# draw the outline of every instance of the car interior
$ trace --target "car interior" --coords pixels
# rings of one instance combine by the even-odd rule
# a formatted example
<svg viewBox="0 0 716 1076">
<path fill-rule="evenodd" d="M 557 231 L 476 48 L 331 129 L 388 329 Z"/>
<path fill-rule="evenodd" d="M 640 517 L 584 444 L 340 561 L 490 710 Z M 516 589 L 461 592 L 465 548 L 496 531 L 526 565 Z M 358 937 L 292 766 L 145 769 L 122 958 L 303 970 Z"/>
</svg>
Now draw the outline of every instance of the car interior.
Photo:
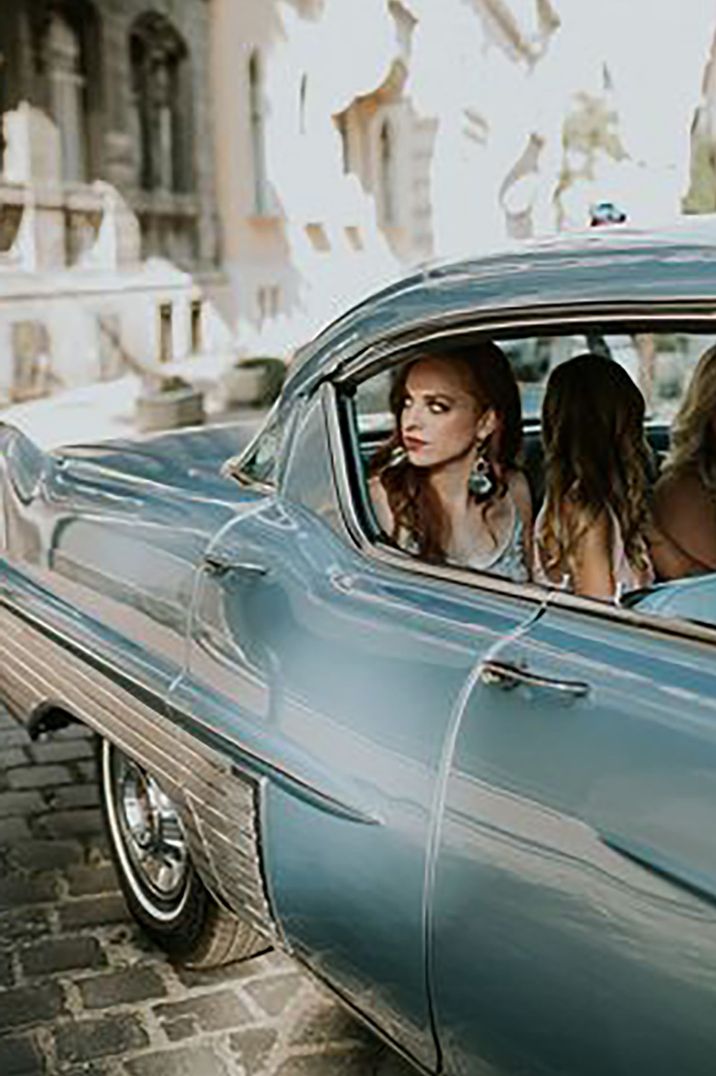
<svg viewBox="0 0 716 1076">
<path fill-rule="evenodd" d="M 540 423 L 541 402 L 549 373 L 557 364 L 583 352 L 590 351 L 607 355 L 624 366 L 645 394 L 647 409 L 645 434 L 653 453 L 653 481 L 657 478 L 668 451 L 670 424 L 688 383 L 690 373 L 699 357 L 714 341 L 714 337 L 691 333 L 607 332 L 600 330 L 578 334 L 572 333 L 502 339 L 497 336 L 493 337 L 510 360 L 520 390 L 523 418 L 523 465 L 532 493 L 535 512 L 541 503 L 544 485 Z M 391 371 L 385 371 L 361 383 L 356 394 L 356 416 L 362 462 L 365 472 L 375 451 L 392 434 L 394 423 L 388 404 Z"/>
<path fill-rule="evenodd" d="M 645 436 L 652 450 L 652 483 L 656 482 L 669 450 L 670 428 L 698 359 L 716 340 L 713 334 L 700 331 L 701 326 L 673 327 L 659 323 L 658 331 L 644 323 L 637 325 L 595 326 L 577 334 L 572 327 L 563 332 L 551 329 L 548 334 L 501 337 L 496 334 L 491 337 L 504 351 L 511 363 L 520 389 L 523 419 L 523 467 L 531 489 L 534 514 L 539 510 L 544 490 L 543 446 L 540 431 L 540 410 L 548 376 L 558 364 L 587 351 L 603 354 L 621 363 L 644 394 L 646 405 Z M 353 403 L 364 479 L 367 478 L 371 457 L 394 431 L 394 420 L 388 404 L 391 382 L 399 365 L 395 364 L 391 369 L 384 369 L 357 385 Z M 426 348 L 405 355 L 403 362 L 426 354 Z M 381 533 L 374 520 L 376 537 Z"/>
</svg>

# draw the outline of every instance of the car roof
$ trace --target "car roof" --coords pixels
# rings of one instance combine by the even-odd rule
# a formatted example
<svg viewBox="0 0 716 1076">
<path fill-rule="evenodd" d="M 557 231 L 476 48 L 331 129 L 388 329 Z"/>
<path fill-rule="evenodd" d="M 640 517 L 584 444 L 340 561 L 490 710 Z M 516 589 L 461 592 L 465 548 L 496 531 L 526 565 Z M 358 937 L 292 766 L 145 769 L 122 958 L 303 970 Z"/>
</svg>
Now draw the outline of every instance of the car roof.
<svg viewBox="0 0 716 1076">
<path fill-rule="evenodd" d="M 334 372 L 345 360 L 372 343 L 428 323 L 468 314 L 512 312 L 594 303 L 647 303 L 716 299 L 716 215 L 705 217 L 687 217 L 667 228 L 648 232 L 621 226 L 524 242 L 462 260 L 432 263 L 382 289 L 344 313 L 295 354 L 284 388 L 284 398 L 309 390 L 315 382 Z"/>
</svg>

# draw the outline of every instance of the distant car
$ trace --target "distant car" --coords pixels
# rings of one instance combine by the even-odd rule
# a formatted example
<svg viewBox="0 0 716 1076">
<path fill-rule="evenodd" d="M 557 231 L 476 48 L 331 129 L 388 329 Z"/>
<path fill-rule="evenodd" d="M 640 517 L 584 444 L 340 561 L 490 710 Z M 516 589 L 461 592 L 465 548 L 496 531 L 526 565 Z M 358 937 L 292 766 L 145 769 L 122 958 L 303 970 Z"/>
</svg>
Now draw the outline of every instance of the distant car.
<svg viewBox="0 0 716 1076">
<path fill-rule="evenodd" d="M 517 354 L 510 341 L 539 339 L 521 354 L 536 378 L 567 338 L 599 339 L 606 348 L 647 340 L 658 360 L 660 334 L 669 334 L 671 370 L 682 338 L 712 337 L 716 292 L 716 233 L 651 236 L 611 230 L 423 270 L 348 311 L 302 350 L 262 431 L 239 455 L 231 426 L 42 452 L 14 427 L 0 427 L 0 694 L 34 736 L 74 720 L 98 733 L 101 797 L 122 886 L 134 915 L 173 956 L 206 965 L 249 955 L 270 944 L 286 948 L 424 1073 L 537 1076 L 713 1076 L 716 1030 L 716 576 L 626 594 L 618 606 L 447 565 L 428 564 L 396 548 L 380 533 L 366 491 L 366 465 L 390 430 L 389 385 L 401 362 L 454 342 L 489 336 Z M 542 466 L 536 382 L 531 383 L 534 412 L 525 423 L 525 466 L 538 502 Z M 668 425 L 656 409 L 646 432 L 656 454 L 668 446 Z"/>
<path fill-rule="evenodd" d="M 627 214 L 612 201 L 600 201 L 590 206 L 590 226 L 595 227 L 613 224 L 624 223 L 627 219 Z"/>
</svg>

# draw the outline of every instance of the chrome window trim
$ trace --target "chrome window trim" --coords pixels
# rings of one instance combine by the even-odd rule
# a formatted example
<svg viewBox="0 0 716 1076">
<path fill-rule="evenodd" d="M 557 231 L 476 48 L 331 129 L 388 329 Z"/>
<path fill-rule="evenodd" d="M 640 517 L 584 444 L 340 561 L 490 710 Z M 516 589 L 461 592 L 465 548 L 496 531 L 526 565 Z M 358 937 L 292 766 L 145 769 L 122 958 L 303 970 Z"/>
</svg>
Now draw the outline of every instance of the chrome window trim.
<svg viewBox="0 0 716 1076">
<path fill-rule="evenodd" d="M 451 566 L 428 564 L 380 541 L 375 541 L 366 533 L 354 501 L 347 448 L 342 427 L 349 420 L 348 409 L 339 397 L 357 381 L 363 379 L 355 376 L 360 372 L 368 376 L 397 360 L 400 353 L 417 344 L 417 339 L 409 344 L 402 340 L 393 340 L 380 349 L 372 347 L 348 369 L 323 385 L 330 386 L 331 392 L 324 391 L 324 405 L 338 501 L 348 537 L 360 553 L 379 564 L 434 580 L 440 580 L 548 607 L 562 608 L 602 620 L 615 621 L 623 626 L 637 627 L 658 637 L 675 637 L 699 643 L 716 644 L 716 627 L 673 617 L 659 617 L 630 608 L 572 594 L 558 588 L 549 588 L 533 582 L 520 583 L 486 573 Z M 422 337 L 421 343 L 456 336 L 455 331 L 445 329 Z M 465 327 L 462 332 L 475 334 L 475 325 Z M 505 330 L 518 326 L 513 322 L 504 324 Z M 713 317 L 716 332 L 716 310 Z"/>
<path fill-rule="evenodd" d="M 716 296 L 713 300 L 670 303 L 666 300 L 656 300 L 651 303 L 633 303 L 597 305 L 596 303 L 565 307 L 540 307 L 524 311 L 501 311 L 493 317 L 481 311 L 462 311 L 431 323 L 404 325 L 392 337 L 365 343 L 361 351 L 347 356 L 324 374 L 323 380 L 329 380 L 338 385 L 363 380 L 391 363 L 396 351 L 432 344 L 447 339 L 454 342 L 462 336 L 505 334 L 513 330 L 516 335 L 533 334 L 556 327 L 583 326 L 586 320 L 601 326 L 639 321 L 689 326 L 696 333 L 698 323 L 716 334 Z"/>
</svg>

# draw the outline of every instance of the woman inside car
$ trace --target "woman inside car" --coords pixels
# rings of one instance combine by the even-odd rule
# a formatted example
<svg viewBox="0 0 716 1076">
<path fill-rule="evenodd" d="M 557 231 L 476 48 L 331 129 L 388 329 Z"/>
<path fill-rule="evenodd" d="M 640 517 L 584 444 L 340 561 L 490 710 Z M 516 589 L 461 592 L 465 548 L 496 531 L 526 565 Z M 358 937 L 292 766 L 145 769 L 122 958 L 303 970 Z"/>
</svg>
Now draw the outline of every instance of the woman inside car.
<svg viewBox="0 0 716 1076">
<path fill-rule="evenodd" d="M 654 528 L 652 550 L 655 566 L 660 577 L 665 579 L 716 571 L 716 347 L 711 347 L 702 356 L 697 365 L 687 392 L 672 425 L 670 454 L 663 474 L 656 486 L 654 497 Z"/>
<path fill-rule="evenodd" d="M 557 366 L 549 377 L 542 409 L 542 430 L 545 458 L 545 499 L 535 525 L 534 579 L 547 585 L 564 586 L 578 594 L 606 600 L 618 600 L 622 591 L 648 585 L 654 577 L 645 536 L 648 524 L 647 485 L 649 450 L 643 434 L 644 399 L 631 378 L 617 362 L 588 352 Z"/>
<path fill-rule="evenodd" d="M 392 389 L 390 402 L 397 430 L 371 461 L 370 493 L 379 526 L 398 546 L 431 562 L 460 565 L 520 581 L 528 580 L 532 516 L 529 486 L 517 463 L 521 442 L 521 412 L 518 388 L 506 356 L 493 342 L 482 342 L 419 358 L 402 367 Z"/>
</svg>

